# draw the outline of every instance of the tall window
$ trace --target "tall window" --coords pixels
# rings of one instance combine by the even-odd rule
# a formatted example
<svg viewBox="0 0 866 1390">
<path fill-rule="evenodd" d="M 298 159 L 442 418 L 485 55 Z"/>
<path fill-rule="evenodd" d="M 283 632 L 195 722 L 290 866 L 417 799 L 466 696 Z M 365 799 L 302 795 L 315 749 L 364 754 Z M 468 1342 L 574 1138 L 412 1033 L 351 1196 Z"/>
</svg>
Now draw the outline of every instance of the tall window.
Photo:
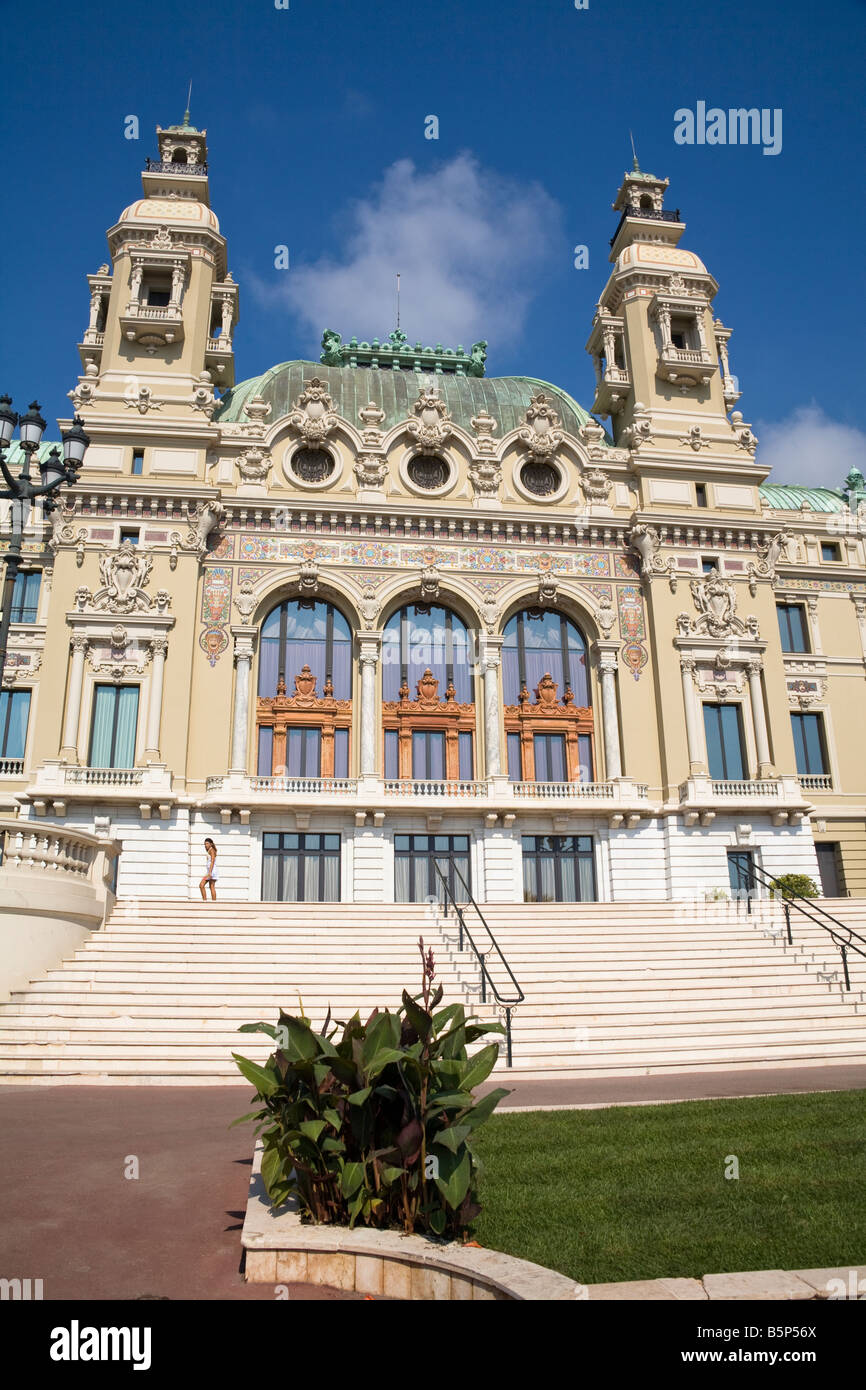
<svg viewBox="0 0 866 1390">
<path fill-rule="evenodd" d="M 578 628 L 563 613 L 531 607 L 517 614 L 509 620 L 504 631 L 503 654 L 503 695 L 505 704 L 516 705 L 523 687 L 532 692 L 545 674 L 549 674 L 558 687 L 557 696 L 561 703 L 566 688 L 572 690 L 576 706 L 590 706 L 586 643 Z"/>
<path fill-rule="evenodd" d="M 809 652 L 804 611 L 801 604 L 777 604 L 777 610 L 781 642 L 783 652 L 796 653 Z"/>
<path fill-rule="evenodd" d="M 15 577 L 11 604 L 10 621 L 14 623 L 34 623 L 37 618 L 41 578 L 41 572 L 37 571 L 18 571 Z"/>
<path fill-rule="evenodd" d="M 291 695 L 294 678 L 307 664 L 316 678 L 316 696 L 322 697 L 330 681 L 335 699 L 351 698 L 351 633 L 348 621 L 332 604 L 308 599 L 286 601 L 271 611 L 263 623 L 261 631 L 258 692 L 262 698 L 276 695 L 279 680 L 284 681 Z"/>
<path fill-rule="evenodd" d="M 524 886 L 524 900 L 528 902 L 575 902 L 596 900 L 596 892 L 592 836 L 578 836 L 542 835 L 538 836 L 524 836 L 522 841 Z"/>
<path fill-rule="evenodd" d="M 473 703 L 473 686 L 468 633 L 461 619 L 449 609 L 439 605 L 418 603 L 406 606 L 393 615 L 386 625 L 383 638 L 383 698 L 387 701 L 399 700 L 401 686 L 408 687 L 410 700 L 415 700 L 417 684 L 428 668 L 439 682 L 439 698 L 444 700 L 446 690 L 453 684 L 456 702 Z"/>
<path fill-rule="evenodd" d="M 24 759 L 31 695 L 29 690 L 0 691 L 0 757 L 11 759 Z"/>
<path fill-rule="evenodd" d="M 826 742 L 822 715 L 817 713 L 792 713 L 791 718 L 795 749 L 797 773 L 801 775 L 826 774 L 829 770 L 826 752 Z"/>
<path fill-rule="evenodd" d="M 130 768 L 134 766 L 139 693 L 138 686 L 96 685 L 91 734 L 89 763 L 91 767 L 108 768 Z"/>
<path fill-rule="evenodd" d="M 715 704 L 705 703 L 703 707 L 710 777 L 717 780 L 742 780 L 746 778 L 741 712 L 738 704 Z"/>
<path fill-rule="evenodd" d="M 263 837 L 262 876 L 262 899 L 266 901 L 301 902 L 332 902 L 340 900 L 340 834 L 311 834 L 264 832 Z"/>
</svg>

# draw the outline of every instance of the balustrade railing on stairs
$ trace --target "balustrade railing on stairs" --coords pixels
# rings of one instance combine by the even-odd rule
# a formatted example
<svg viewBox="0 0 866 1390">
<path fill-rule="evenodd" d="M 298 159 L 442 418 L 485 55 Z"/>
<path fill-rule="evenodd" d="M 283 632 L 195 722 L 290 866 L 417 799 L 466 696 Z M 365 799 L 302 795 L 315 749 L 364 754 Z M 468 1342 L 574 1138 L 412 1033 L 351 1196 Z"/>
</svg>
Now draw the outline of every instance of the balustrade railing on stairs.
<svg viewBox="0 0 866 1390">
<path fill-rule="evenodd" d="M 434 859 L 433 863 L 443 891 L 443 908 L 446 918 L 451 906 L 458 921 L 459 933 L 459 951 L 464 950 L 464 938 L 468 941 L 481 970 L 481 1002 L 486 1004 L 488 990 L 504 1014 L 506 1035 L 506 1065 L 511 1068 L 513 1060 L 512 1033 L 512 1010 L 525 1001 L 525 996 L 480 909 L 472 896 L 469 886 L 461 871 L 453 861 L 443 860 L 459 881 L 466 896 L 464 901 L 458 901 L 450 885 L 448 877 L 442 870 L 439 859 Z M 513 987 L 513 996 L 506 990 L 505 994 L 498 988 L 490 972 L 487 961 L 489 955 L 495 955 L 506 973 Z M 481 950 L 466 921 L 465 914 L 472 909 L 490 941 L 486 950 Z"/>
<path fill-rule="evenodd" d="M 792 910 L 799 914 L 798 922 L 804 918 L 825 930 L 840 953 L 846 992 L 851 990 L 848 954 L 851 950 L 866 961 L 866 939 L 822 908 L 817 901 L 794 892 L 781 880 L 770 874 L 753 862 L 737 865 L 738 882 L 750 911 L 752 898 L 757 895 L 758 887 L 769 889 L 772 896 L 782 907 L 788 944 L 793 946 Z"/>
</svg>

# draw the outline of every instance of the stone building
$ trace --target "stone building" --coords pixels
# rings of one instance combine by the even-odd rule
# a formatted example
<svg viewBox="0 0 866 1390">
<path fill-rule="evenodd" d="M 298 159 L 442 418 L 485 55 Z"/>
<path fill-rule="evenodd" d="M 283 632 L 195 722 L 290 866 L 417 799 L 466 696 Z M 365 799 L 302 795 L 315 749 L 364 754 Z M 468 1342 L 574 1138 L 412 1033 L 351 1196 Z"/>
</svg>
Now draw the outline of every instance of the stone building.
<svg viewBox="0 0 866 1390">
<path fill-rule="evenodd" d="M 234 384 L 240 297 L 210 198 L 205 134 L 185 121 L 157 132 L 158 159 L 147 161 L 142 192 L 108 231 L 109 259 L 88 277 L 90 310 L 72 402 L 92 440 L 80 482 L 28 540 L 26 571 L 18 583 L 3 687 L 2 813 L 109 834 L 122 842 L 116 884 L 122 897 L 197 896 L 207 834 L 217 843 L 222 898 L 416 902 L 437 891 L 437 867 L 480 901 L 700 898 L 729 888 L 750 857 L 768 873 L 807 872 L 832 896 L 866 892 L 866 747 L 861 736 L 866 674 L 866 484 L 853 472 L 839 490 L 769 484 L 728 361 L 731 330 L 713 315 L 717 284 L 697 254 L 681 245 L 686 225 L 666 204 L 667 182 L 634 169 L 617 192 L 609 275 L 588 333 L 596 386 L 590 413 L 561 388 L 528 376 L 488 377 L 486 345 L 425 347 L 398 331 L 367 343 L 326 328 L 320 362 L 288 361 Z"/>
</svg>

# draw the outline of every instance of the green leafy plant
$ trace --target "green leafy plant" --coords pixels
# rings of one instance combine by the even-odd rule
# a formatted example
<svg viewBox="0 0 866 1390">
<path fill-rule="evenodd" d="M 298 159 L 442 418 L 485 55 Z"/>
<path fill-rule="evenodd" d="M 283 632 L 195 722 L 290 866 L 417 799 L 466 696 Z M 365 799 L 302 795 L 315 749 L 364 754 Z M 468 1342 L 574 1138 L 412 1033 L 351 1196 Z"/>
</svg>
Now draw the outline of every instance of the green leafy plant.
<svg viewBox="0 0 866 1390">
<path fill-rule="evenodd" d="M 357 1013 L 344 1024 L 330 1024 L 330 1010 L 320 1033 L 306 1019 L 281 1012 L 277 1026 L 261 1022 L 243 1025 L 241 1032 L 264 1032 L 279 1044 L 264 1066 L 233 1053 L 241 1073 L 255 1088 L 262 1106 L 234 1123 L 255 1120 L 264 1145 L 262 1176 L 270 1200 L 276 1208 L 296 1193 L 302 1214 L 314 1222 L 366 1225 L 449 1237 L 462 1236 L 480 1211 L 477 1196 L 478 1161 L 471 1149 L 471 1135 L 508 1092 L 499 1088 L 477 1101 L 471 1092 L 490 1074 L 499 1054 L 495 1041 L 469 1056 L 466 1047 L 503 1026 L 468 1018 L 461 1003 L 440 1009 L 443 987 L 433 988 L 435 965 L 432 950 L 426 952 L 421 938 L 422 988 L 418 997 L 403 991 L 401 1008 L 395 1012 L 375 1009 L 364 1024 Z"/>
<path fill-rule="evenodd" d="M 803 874 L 789 873 L 778 877 L 771 890 L 771 896 L 790 900 L 795 894 L 805 898 L 816 898 L 821 895 L 819 889 L 812 878 Z"/>
</svg>

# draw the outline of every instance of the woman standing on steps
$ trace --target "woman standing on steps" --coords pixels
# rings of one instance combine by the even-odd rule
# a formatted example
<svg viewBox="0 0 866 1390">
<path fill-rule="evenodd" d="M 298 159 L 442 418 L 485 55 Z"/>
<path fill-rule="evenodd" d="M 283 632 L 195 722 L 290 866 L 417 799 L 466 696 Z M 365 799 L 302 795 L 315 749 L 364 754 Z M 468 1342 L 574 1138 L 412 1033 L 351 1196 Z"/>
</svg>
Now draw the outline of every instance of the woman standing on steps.
<svg viewBox="0 0 866 1390">
<path fill-rule="evenodd" d="M 207 856 L 207 865 L 205 874 L 199 884 L 202 900 L 207 900 L 206 885 L 210 884 L 211 899 L 215 901 L 216 897 L 215 885 L 217 880 L 216 857 L 217 851 L 214 841 L 206 837 L 204 844 Z"/>
</svg>

